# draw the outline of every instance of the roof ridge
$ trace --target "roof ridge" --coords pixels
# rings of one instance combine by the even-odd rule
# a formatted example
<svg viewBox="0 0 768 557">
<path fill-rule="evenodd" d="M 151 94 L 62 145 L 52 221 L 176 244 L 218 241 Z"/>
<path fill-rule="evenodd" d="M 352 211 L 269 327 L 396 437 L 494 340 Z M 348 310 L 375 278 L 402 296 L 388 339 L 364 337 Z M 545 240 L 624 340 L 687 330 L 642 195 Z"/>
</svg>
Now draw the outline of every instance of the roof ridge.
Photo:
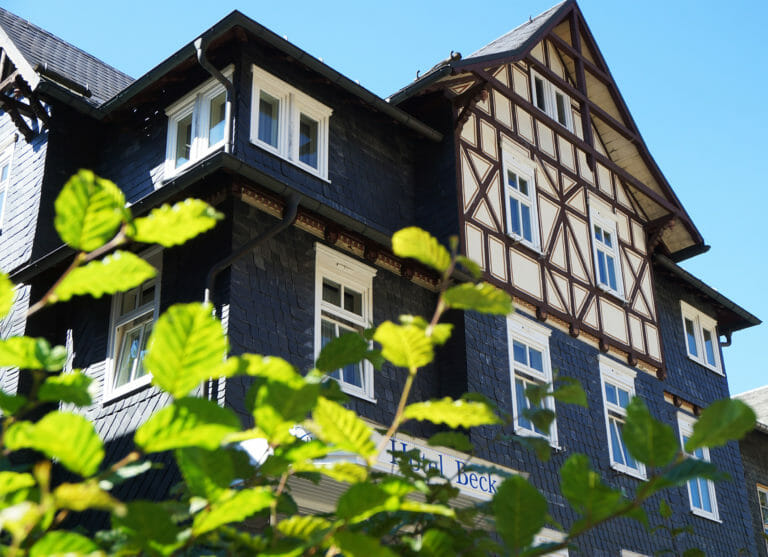
<svg viewBox="0 0 768 557">
<path fill-rule="evenodd" d="M 0 7 L 0 13 L 4 14 L 11 18 L 16 20 L 33 29 L 38 33 L 43 34 L 63 44 L 72 49 L 77 51 L 86 57 L 133 81 L 135 79 L 132 76 L 118 69 L 92 54 L 78 47 L 56 35 L 44 29 L 28 20 L 13 13 L 4 8 Z M 0 19 L 0 26 L 4 25 Z"/>
</svg>

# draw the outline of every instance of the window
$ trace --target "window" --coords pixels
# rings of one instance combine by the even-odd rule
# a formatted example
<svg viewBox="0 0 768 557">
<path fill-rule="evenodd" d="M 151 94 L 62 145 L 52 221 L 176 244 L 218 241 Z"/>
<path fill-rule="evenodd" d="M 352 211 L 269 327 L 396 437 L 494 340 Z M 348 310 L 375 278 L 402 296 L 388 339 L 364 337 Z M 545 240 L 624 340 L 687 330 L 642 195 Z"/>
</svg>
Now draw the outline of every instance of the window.
<svg viewBox="0 0 768 557">
<path fill-rule="evenodd" d="M 609 217 L 597 210 L 592 210 L 591 215 L 592 242 L 596 284 L 601 288 L 623 298 L 623 286 L 619 254 L 618 237 L 616 231 L 616 223 Z"/>
<path fill-rule="evenodd" d="M 251 141 L 258 146 L 272 152 L 311 173 L 327 180 L 328 140 L 329 120 L 332 110 L 272 75 L 255 66 L 252 68 L 253 76 L 251 134 Z"/>
<path fill-rule="evenodd" d="M 131 290 L 113 296 L 109 344 L 110 352 L 108 363 L 110 372 L 105 381 L 105 391 L 107 399 L 119 396 L 149 383 L 150 378 L 143 366 L 143 360 L 153 325 L 158 316 L 160 293 L 161 251 L 157 249 L 144 254 L 144 258 L 158 270 L 156 277 Z"/>
<path fill-rule="evenodd" d="M 211 79 L 165 110 L 169 119 L 166 158 L 166 177 L 171 176 L 223 145 L 225 141 L 226 115 L 226 91 L 223 85 L 215 79 Z M 229 79 L 232 75 L 232 68 L 230 67 L 221 72 Z"/>
<path fill-rule="evenodd" d="M 512 374 L 512 399 L 516 433 L 525 436 L 538 436 L 548 439 L 552 445 L 556 445 L 556 426 L 554 421 L 549 431 L 541 430 L 523 415 L 523 410 L 535 407 L 525 394 L 526 387 L 552 382 L 552 377 L 549 350 L 549 342 L 550 330 L 517 314 L 512 314 L 507 318 L 510 367 Z M 554 399 L 547 397 L 539 403 L 538 407 L 554 411 Z"/>
<path fill-rule="evenodd" d="M 564 93 L 550 82 L 534 71 L 531 74 L 532 92 L 534 105 L 539 109 L 568 129 L 572 131 L 573 127 L 572 121 L 571 104 L 570 98 Z"/>
<path fill-rule="evenodd" d="M 5 207 L 7 203 L 9 187 L 10 183 L 12 156 L 15 143 L 5 143 L 6 147 L 0 146 L 0 230 L 2 230 L 4 222 Z"/>
<path fill-rule="evenodd" d="M 689 499 L 692 512 L 697 515 L 714 520 L 719 520 L 716 499 L 714 482 L 710 480 L 702 478 L 695 478 L 688 481 L 688 487 Z M 693 433 L 693 427 L 696 420 L 692 416 L 679 412 L 678 415 L 678 422 L 681 445 L 684 449 L 686 443 Z M 686 453 L 689 457 L 709 462 L 710 458 L 709 449 L 703 447 L 697 449 L 692 453 Z"/>
<path fill-rule="evenodd" d="M 320 244 L 316 244 L 315 332 L 315 357 L 323 347 L 334 338 L 349 332 L 361 331 L 372 324 L 372 282 L 376 270 L 349 257 Z M 363 361 L 332 372 L 330 376 L 339 382 L 343 390 L 349 394 L 372 401 L 374 396 L 372 367 L 369 362 Z"/>
<path fill-rule="evenodd" d="M 717 372 L 721 371 L 718 337 L 716 327 L 717 321 L 681 300 L 681 308 L 686 347 L 689 358 Z"/>
<path fill-rule="evenodd" d="M 539 250 L 539 236 L 534 176 L 535 174 L 533 168 L 519 161 L 509 153 L 503 152 L 503 175 L 507 217 L 507 233 L 511 236 L 518 239 L 533 249 Z"/>
<path fill-rule="evenodd" d="M 763 526 L 763 535 L 768 537 L 768 487 L 757 484 L 757 490 L 758 498 L 761 514 Z M 766 540 L 766 546 L 768 549 L 768 540 Z"/>
<path fill-rule="evenodd" d="M 542 528 L 534 537 L 533 541 L 534 545 L 562 543 L 566 536 L 561 532 L 547 528 Z M 568 557 L 568 549 L 559 549 L 555 551 L 550 551 L 547 555 L 551 557 Z"/>
<path fill-rule="evenodd" d="M 632 370 L 600 354 L 599 359 L 607 435 L 611 465 L 614 469 L 639 478 L 645 479 L 645 466 L 631 457 L 623 439 L 623 429 L 627 414 L 626 409 L 635 394 L 634 382 L 636 373 Z"/>
</svg>

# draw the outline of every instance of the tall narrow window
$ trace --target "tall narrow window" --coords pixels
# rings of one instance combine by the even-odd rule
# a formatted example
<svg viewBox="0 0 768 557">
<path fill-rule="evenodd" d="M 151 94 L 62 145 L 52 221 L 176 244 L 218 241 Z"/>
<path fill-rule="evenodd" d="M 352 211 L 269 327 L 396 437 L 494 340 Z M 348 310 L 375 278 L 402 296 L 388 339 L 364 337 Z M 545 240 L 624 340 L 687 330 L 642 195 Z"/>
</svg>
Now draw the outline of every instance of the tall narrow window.
<svg viewBox="0 0 768 557">
<path fill-rule="evenodd" d="M 683 328 L 687 353 L 689 358 L 717 372 L 722 372 L 718 342 L 717 329 L 717 321 L 681 300 L 681 311 L 683 319 Z"/>
<path fill-rule="evenodd" d="M 320 244 L 316 244 L 316 291 L 315 356 L 330 341 L 346 333 L 358 333 L 372 324 L 372 282 L 376 270 L 334 250 Z M 348 365 L 329 374 L 333 378 L 338 381 L 344 391 L 352 395 L 372 401 L 374 396 L 372 366 L 368 361 Z"/>
<path fill-rule="evenodd" d="M 531 77 L 533 104 L 540 110 L 569 130 L 573 129 L 571 106 L 571 102 L 569 97 L 549 81 L 544 78 L 532 69 Z"/>
<path fill-rule="evenodd" d="M 619 296 L 623 296 L 623 288 L 620 265 L 618 240 L 615 221 L 595 210 L 591 214 L 592 241 L 596 283 L 600 287 Z"/>
<path fill-rule="evenodd" d="M 208 141 L 208 146 L 211 147 L 224 140 L 225 126 L 226 98 L 226 92 L 221 92 L 211 99 L 209 103 L 210 111 Z"/>
<path fill-rule="evenodd" d="M 300 115 L 299 136 L 299 160 L 303 163 L 317 169 L 318 161 L 318 122 L 303 113 Z"/>
<path fill-rule="evenodd" d="M 258 140 L 276 149 L 278 148 L 278 135 L 279 113 L 280 101 L 265 91 L 260 91 L 259 104 L 258 127 L 257 134 Z"/>
<path fill-rule="evenodd" d="M 518 314 L 512 314 L 507 318 L 508 340 L 512 386 L 512 395 L 515 430 L 519 435 L 545 437 L 553 445 L 557 445 L 556 434 L 556 426 L 554 422 L 548 430 L 544 430 L 535 425 L 525 414 L 527 409 L 540 408 L 554 411 L 554 399 L 547 397 L 535 405 L 526 395 L 526 388 L 533 386 L 537 386 L 553 382 L 549 352 L 549 342 L 550 330 Z"/>
<path fill-rule="evenodd" d="M 143 361 L 147 348 L 147 343 L 158 314 L 160 294 L 159 290 L 161 261 L 161 251 L 155 250 L 144 257 L 159 271 L 156 277 L 129 291 L 117 294 L 113 298 L 110 334 L 110 359 L 112 363 L 111 378 L 104 387 L 108 397 L 117 396 L 148 383 L 149 379 Z"/>
<path fill-rule="evenodd" d="M 758 500 L 760 508 L 763 527 L 763 534 L 766 539 L 766 548 L 768 548 L 768 487 L 760 485 L 758 485 L 757 490 Z"/>
<path fill-rule="evenodd" d="M 503 158 L 503 175 L 507 217 L 507 230 L 508 234 L 520 240 L 528 246 L 539 250 L 539 237 L 534 174 L 534 170 L 518 160 L 510 154 L 505 152 Z"/>
<path fill-rule="evenodd" d="M 611 466 L 617 470 L 641 478 L 645 478 L 645 467 L 630 454 L 623 439 L 623 431 L 629 403 L 635 394 L 634 381 L 636 372 L 600 354 L 599 360 L 607 436 Z"/>
<path fill-rule="evenodd" d="M 696 478 L 689 480 L 687 484 L 691 511 L 695 514 L 714 520 L 719 520 L 719 515 L 717 506 L 714 482 L 704 478 Z M 692 435 L 695 419 L 691 416 L 678 412 L 678 422 L 681 444 L 684 450 L 686 444 Z M 691 453 L 685 452 L 689 457 L 697 460 L 710 461 L 709 448 L 701 447 L 696 449 Z"/>
</svg>

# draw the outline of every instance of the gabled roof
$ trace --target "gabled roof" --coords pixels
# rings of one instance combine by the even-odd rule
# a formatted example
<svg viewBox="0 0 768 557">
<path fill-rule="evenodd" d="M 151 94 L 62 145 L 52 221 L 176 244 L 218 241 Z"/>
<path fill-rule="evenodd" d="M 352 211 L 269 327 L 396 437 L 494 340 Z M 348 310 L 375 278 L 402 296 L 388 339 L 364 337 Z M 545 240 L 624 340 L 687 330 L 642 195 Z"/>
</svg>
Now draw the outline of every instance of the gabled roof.
<svg viewBox="0 0 768 557">
<path fill-rule="evenodd" d="M 467 57 L 459 60 L 449 59 L 437 65 L 389 98 L 393 104 L 400 104 L 412 97 L 447 85 L 455 79 L 465 79 L 469 76 L 480 82 L 494 81 L 492 68 L 519 61 L 535 62 L 533 53 L 536 46 L 546 39 L 561 53 L 568 78 L 554 85 L 576 91 L 572 97 L 580 104 L 583 100 L 591 105 L 591 126 L 608 152 L 610 160 L 623 170 L 623 179 L 637 196 L 639 205 L 660 235 L 661 240 L 673 259 L 681 260 L 706 250 L 703 239 L 648 150 L 575 0 L 565 0 L 488 44 Z M 579 80 L 577 58 L 581 59 L 585 74 L 583 87 L 577 84 Z"/>
<path fill-rule="evenodd" d="M 32 89 L 37 88 L 39 78 L 47 79 L 69 88 L 66 80 L 81 86 L 91 93 L 80 94 L 91 105 L 100 106 L 130 84 L 133 79 L 91 55 L 8 11 L 0 8 L 0 47 L 4 48 L 13 62 Z"/>
<path fill-rule="evenodd" d="M 754 410 L 757 416 L 756 429 L 763 431 L 764 433 L 768 433 L 768 386 L 764 386 L 746 392 L 734 395 L 731 397 L 737 399 L 747 404 Z"/>
</svg>

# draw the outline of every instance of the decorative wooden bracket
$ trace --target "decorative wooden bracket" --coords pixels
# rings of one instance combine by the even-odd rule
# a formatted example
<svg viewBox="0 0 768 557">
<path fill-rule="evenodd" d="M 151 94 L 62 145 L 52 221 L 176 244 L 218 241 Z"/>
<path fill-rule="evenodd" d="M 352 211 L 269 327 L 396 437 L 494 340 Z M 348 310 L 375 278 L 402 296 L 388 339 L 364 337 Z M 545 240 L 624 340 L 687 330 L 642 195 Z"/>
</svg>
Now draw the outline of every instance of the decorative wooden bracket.
<svg viewBox="0 0 768 557">
<path fill-rule="evenodd" d="M 488 94 L 487 88 L 488 83 L 485 79 L 471 87 L 466 91 L 454 99 L 454 103 L 462 107 L 455 124 L 455 129 L 457 129 L 465 123 L 469 117 L 471 110 L 480 98 L 486 99 Z"/>
</svg>

